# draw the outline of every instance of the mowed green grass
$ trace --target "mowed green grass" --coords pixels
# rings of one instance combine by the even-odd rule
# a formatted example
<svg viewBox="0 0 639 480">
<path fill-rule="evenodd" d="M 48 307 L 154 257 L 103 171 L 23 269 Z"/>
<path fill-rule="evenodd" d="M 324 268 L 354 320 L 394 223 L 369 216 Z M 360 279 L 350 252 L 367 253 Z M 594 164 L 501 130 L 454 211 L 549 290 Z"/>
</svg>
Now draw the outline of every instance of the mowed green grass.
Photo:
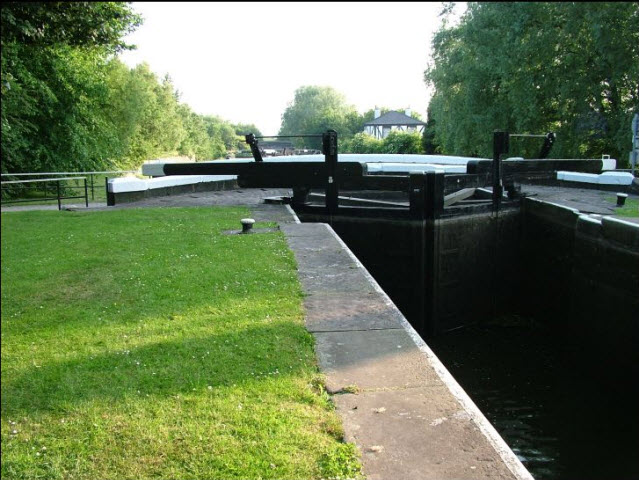
<svg viewBox="0 0 639 480">
<path fill-rule="evenodd" d="M 343 443 L 341 425 L 322 386 L 315 359 L 313 339 L 303 326 L 302 295 L 296 274 L 296 264 L 282 234 L 222 235 L 224 230 L 239 229 L 239 219 L 249 215 L 243 208 L 172 208 L 93 212 L 18 212 L 2 214 L 2 327 L 1 408 L 2 478 L 134 479 L 319 478 L 357 476 L 359 468 L 355 446 Z"/>
</svg>

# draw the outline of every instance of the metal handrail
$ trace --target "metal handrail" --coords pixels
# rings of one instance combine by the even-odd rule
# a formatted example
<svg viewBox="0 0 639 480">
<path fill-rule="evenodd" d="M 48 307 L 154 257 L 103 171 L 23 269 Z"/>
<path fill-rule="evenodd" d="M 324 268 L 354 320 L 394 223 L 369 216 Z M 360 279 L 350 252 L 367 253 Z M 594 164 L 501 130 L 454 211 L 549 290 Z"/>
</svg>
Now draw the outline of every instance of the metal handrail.
<svg viewBox="0 0 639 480">
<path fill-rule="evenodd" d="M 38 183 L 44 183 L 45 185 L 44 189 L 45 197 L 35 199 L 19 200 L 12 200 L 3 203 L 16 203 L 39 202 L 45 200 L 57 200 L 58 206 L 58 210 L 61 210 L 62 205 L 61 200 L 66 199 L 84 198 L 86 207 L 88 208 L 88 194 L 87 177 L 61 177 L 59 178 L 26 180 L 4 181 L 0 181 L 0 186 L 11 184 Z M 62 196 L 60 181 L 83 180 L 84 182 L 84 196 Z M 47 192 L 46 189 L 46 182 L 56 182 L 56 197 L 46 197 Z M 68 186 L 66 187 L 72 190 L 81 187 L 73 186 Z"/>
<path fill-rule="evenodd" d="M 91 198 L 93 200 L 95 200 L 95 190 L 94 175 L 105 174 L 115 174 L 136 173 L 139 171 L 135 170 L 130 170 L 128 171 L 98 171 L 76 172 L 45 172 L 35 173 L 31 172 L 27 173 L 4 173 L 0 174 L 1 177 L 9 177 L 32 176 L 62 175 L 89 175 L 90 182 Z"/>
<path fill-rule="evenodd" d="M 60 177 L 62 178 L 44 179 L 25 180 L 9 181 L 0 181 L 0 184 L 4 185 L 5 184 L 13 184 L 25 183 L 48 182 L 54 181 L 75 180 L 82 180 L 82 179 L 86 180 L 86 177 Z"/>
<path fill-rule="evenodd" d="M 31 173 L 4 173 L 0 174 L 0 176 L 27 176 L 50 175 L 74 175 L 97 174 L 125 173 L 137 173 L 137 170 L 133 170 L 131 171 L 97 171 L 75 172 L 53 172 Z"/>
</svg>

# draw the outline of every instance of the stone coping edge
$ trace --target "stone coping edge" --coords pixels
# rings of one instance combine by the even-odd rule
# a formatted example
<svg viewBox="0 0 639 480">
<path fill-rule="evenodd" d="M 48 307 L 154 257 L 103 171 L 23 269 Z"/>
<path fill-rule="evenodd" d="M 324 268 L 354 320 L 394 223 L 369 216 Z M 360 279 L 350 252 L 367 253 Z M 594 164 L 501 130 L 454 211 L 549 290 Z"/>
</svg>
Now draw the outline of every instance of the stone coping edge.
<svg viewBox="0 0 639 480">
<path fill-rule="evenodd" d="M 285 204 L 285 206 L 287 210 L 292 216 L 296 224 L 301 224 L 301 222 L 295 212 L 289 204 Z"/>
</svg>

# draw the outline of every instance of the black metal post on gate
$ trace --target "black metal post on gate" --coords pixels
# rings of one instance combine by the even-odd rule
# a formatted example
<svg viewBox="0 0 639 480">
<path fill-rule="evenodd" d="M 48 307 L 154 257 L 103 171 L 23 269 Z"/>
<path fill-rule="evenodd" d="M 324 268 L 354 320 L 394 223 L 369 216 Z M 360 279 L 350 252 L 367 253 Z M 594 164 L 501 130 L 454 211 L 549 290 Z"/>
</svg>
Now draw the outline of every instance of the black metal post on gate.
<svg viewBox="0 0 639 480">
<path fill-rule="evenodd" d="M 61 196 L 60 181 L 58 180 L 56 181 L 57 189 L 57 195 L 58 209 L 61 210 Z"/>
<path fill-rule="evenodd" d="M 442 172 L 416 172 L 409 175 L 409 210 L 411 218 L 417 220 L 426 220 L 433 221 L 441 217 L 444 207 L 444 202 L 445 174 Z"/>
<path fill-rule="evenodd" d="M 258 140 L 266 138 L 322 138 L 322 152 L 325 157 L 325 174 L 326 210 L 329 215 L 336 214 L 338 207 L 338 184 L 340 180 L 340 170 L 337 165 L 338 159 L 338 135 L 336 131 L 328 129 L 325 133 L 319 134 L 286 135 L 268 136 L 256 136 L 251 133 L 245 135 L 245 142 L 250 145 L 253 156 L 256 163 L 263 163 L 262 155 L 258 145 Z M 293 187 L 293 204 L 299 206 L 304 204 L 310 189 L 309 187 L 297 185 Z M 170 171 L 176 174 L 176 167 L 171 165 Z M 168 171 L 165 166 L 165 173 Z"/>
<path fill-rule="evenodd" d="M 492 177 L 493 190 L 492 195 L 492 205 L 495 223 L 495 227 L 493 231 L 494 237 L 492 244 L 492 269 L 491 273 L 492 293 L 492 315 L 496 318 L 498 314 L 498 291 L 497 287 L 499 280 L 499 268 L 497 260 L 500 242 L 500 237 L 499 233 L 500 227 L 500 222 L 498 217 L 501 199 L 503 194 L 502 171 L 502 162 L 501 155 L 509 152 L 509 144 L 510 134 L 506 132 L 495 131 L 493 139 L 493 154 Z"/>
<path fill-rule="evenodd" d="M 331 215 L 336 213 L 338 208 L 338 190 L 337 167 L 338 156 L 337 133 L 335 130 L 329 130 L 322 135 L 322 142 L 323 152 L 325 156 L 327 178 L 326 189 L 326 204 L 327 212 Z"/>
<path fill-rule="evenodd" d="M 262 157 L 261 152 L 258 146 L 258 141 L 253 133 L 248 133 L 250 134 L 245 135 L 245 139 L 246 143 L 250 146 L 251 151 L 255 161 L 258 162 L 264 162 Z"/>
<path fill-rule="evenodd" d="M 500 203 L 503 192 L 501 162 L 501 155 L 509 151 L 509 136 L 508 132 L 495 131 L 493 141 L 493 154 L 492 177 L 493 190 L 492 195 L 492 200 L 493 212 L 496 213 L 499 211 Z"/>
<path fill-rule="evenodd" d="M 426 183 L 425 200 L 426 198 L 425 213 L 425 217 L 430 220 L 434 220 L 440 217 L 444 207 L 444 194 L 445 182 L 444 178 L 445 174 L 442 172 L 427 172 L 425 176 Z"/>
<path fill-rule="evenodd" d="M 425 205 L 426 201 L 425 197 L 426 183 L 426 175 L 422 172 L 413 172 L 409 174 L 409 210 L 411 219 L 422 220 L 425 218 Z"/>
<path fill-rule="evenodd" d="M 111 192 L 109 192 L 109 180 L 108 176 L 106 177 L 105 178 L 105 184 L 106 202 L 107 206 L 114 206 L 115 204 L 115 195 Z"/>
<path fill-rule="evenodd" d="M 87 209 L 88 207 L 88 195 L 87 180 L 85 176 L 84 181 L 85 198 L 85 202 Z"/>
</svg>

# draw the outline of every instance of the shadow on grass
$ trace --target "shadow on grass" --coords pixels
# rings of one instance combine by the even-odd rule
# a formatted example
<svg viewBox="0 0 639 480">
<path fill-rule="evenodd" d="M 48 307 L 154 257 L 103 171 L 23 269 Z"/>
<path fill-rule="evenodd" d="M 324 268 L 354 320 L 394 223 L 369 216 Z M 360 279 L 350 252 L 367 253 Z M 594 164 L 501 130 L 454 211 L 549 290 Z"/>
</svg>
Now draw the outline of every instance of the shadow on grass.
<svg viewBox="0 0 639 480">
<path fill-rule="evenodd" d="M 143 395 L 168 397 L 177 394 L 183 394 L 203 389 L 232 386 L 279 376 L 297 375 L 314 365 L 311 353 L 312 338 L 301 325 L 288 321 L 250 327 L 241 331 L 184 340 L 167 341 L 128 350 L 116 351 L 71 361 L 31 367 L 14 378 L 2 378 L 2 409 L 5 419 L 47 412 L 68 411 L 83 403 L 96 399 L 117 402 L 127 397 Z"/>
</svg>

